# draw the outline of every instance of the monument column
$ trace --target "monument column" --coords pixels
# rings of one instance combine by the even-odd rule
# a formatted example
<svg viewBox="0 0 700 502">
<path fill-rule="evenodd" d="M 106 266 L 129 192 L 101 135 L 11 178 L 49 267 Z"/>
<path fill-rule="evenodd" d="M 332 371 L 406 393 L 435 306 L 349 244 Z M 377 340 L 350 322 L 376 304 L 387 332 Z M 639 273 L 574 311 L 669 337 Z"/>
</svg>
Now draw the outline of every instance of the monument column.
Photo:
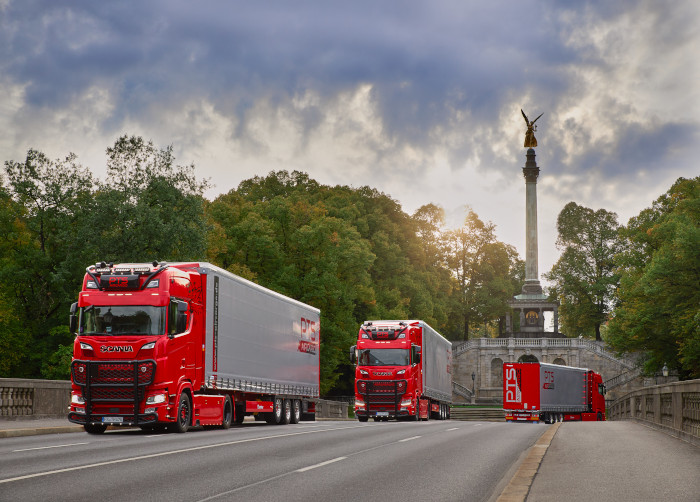
<svg viewBox="0 0 700 502">
<path fill-rule="evenodd" d="M 537 217 L 537 180 L 539 173 L 539 168 L 536 163 L 535 156 L 535 151 L 532 147 L 527 150 L 527 160 L 524 168 L 522 168 L 526 183 L 526 270 L 525 283 L 523 287 L 523 292 L 527 294 L 542 294 L 542 289 L 539 281 L 538 268 L 538 240 Z"/>
</svg>

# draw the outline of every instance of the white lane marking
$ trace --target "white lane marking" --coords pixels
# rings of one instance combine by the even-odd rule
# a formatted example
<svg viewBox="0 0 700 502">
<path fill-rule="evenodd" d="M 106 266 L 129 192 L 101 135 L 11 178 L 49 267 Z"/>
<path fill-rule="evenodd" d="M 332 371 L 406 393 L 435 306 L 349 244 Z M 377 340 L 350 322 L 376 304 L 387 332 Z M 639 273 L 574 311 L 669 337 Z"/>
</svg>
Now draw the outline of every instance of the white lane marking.
<svg viewBox="0 0 700 502">
<path fill-rule="evenodd" d="M 343 457 L 339 457 L 323 462 L 313 465 L 298 469 L 297 470 L 296 472 L 304 472 L 330 464 L 343 460 L 347 458 L 346 456 L 341 456 Z"/>
<path fill-rule="evenodd" d="M 209 502 L 213 500 L 232 495 L 232 494 L 278 480 L 292 475 L 302 470 L 297 470 L 284 473 L 265 479 L 246 485 L 199 500 L 198 502 Z M 319 466 L 346 458 L 361 455 L 369 452 L 375 450 L 398 444 L 400 442 L 423 437 L 421 436 L 415 436 L 415 437 L 391 442 L 378 445 L 362 450 L 351 453 L 349 453 L 347 457 L 342 457 L 316 465 Z M 368 424 L 363 424 L 362 427 L 370 427 L 376 425 Z M 305 470 L 309 468 L 301 468 Z"/>
<path fill-rule="evenodd" d="M 46 476 L 49 475 L 75 471 L 141 460 L 154 458 L 181 453 L 222 447 L 251 442 L 301 435 L 311 434 L 363 427 L 365 426 L 356 426 L 332 428 L 320 430 L 305 431 L 254 438 L 245 439 L 195 447 L 127 458 L 84 465 L 61 469 L 36 473 L 0 480 L 0 484 Z"/>
<path fill-rule="evenodd" d="M 66 447 L 72 446 L 90 444 L 87 442 L 80 442 L 82 443 L 78 443 L 59 445 L 47 446 L 22 449 L 13 450 L 12 452 L 20 452 L 36 450 L 55 448 Z"/>
<path fill-rule="evenodd" d="M 457 427 L 453 428 L 452 428 L 445 430 L 448 431 L 452 431 L 460 429 Z"/>
<path fill-rule="evenodd" d="M 420 438 L 423 436 L 412 436 L 414 437 L 405 438 L 397 441 L 400 442 L 404 442 Z"/>
</svg>

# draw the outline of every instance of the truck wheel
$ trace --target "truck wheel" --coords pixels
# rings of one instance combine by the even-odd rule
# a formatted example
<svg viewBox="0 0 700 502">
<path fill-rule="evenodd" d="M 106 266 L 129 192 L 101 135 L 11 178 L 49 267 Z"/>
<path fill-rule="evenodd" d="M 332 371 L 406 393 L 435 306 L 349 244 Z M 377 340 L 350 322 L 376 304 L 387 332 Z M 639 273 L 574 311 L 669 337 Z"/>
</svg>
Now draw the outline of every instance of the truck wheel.
<svg viewBox="0 0 700 502">
<path fill-rule="evenodd" d="M 85 431 L 90 434 L 102 434 L 106 431 L 107 425 L 103 424 L 95 424 L 85 423 L 84 426 Z"/>
<path fill-rule="evenodd" d="M 223 406 L 223 416 L 221 428 L 225 429 L 229 429 L 234 419 L 233 404 L 230 396 L 226 395 Z"/>
<path fill-rule="evenodd" d="M 290 400 L 286 398 L 283 402 L 283 412 L 282 419 L 280 423 L 282 425 L 288 425 L 291 421 L 292 409 L 292 405 Z"/>
<path fill-rule="evenodd" d="M 601 411 L 600 413 L 599 411 L 597 414 L 597 421 L 601 421 L 603 420 L 602 415 Z"/>
<path fill-rule="evenodd" d="M 359 416 L 357 417 L 359 422 L 367 422 L 369 417 L 367 416 Z"/>
<path fill-rule="evenodd" d="M 300 400 L 296 399 L 292 401 L 292 411 L 291 416 L 290 423 L 295 424 L 299 424 L 301 417 L 301 411 L 302 405 Z"/>
<path fill-rule="evenodd" d="M 284 405 L 284 399 L 276 397 L 274 400 L 274 406 L 272 416 L 272 423 L 277 424 L 281 424 L 283 419 L 284 409 L 283 411 Z"/>
<path fill-rule="evenodd" d="M 185 433 L 189 428 L 192 414 L 191 403 L 188 395 L 183 392 L 180 396 L 177 412 L 177 417 L 176 422 L 170 425 L 170 430 L 177 433 Z"/>
</svg>

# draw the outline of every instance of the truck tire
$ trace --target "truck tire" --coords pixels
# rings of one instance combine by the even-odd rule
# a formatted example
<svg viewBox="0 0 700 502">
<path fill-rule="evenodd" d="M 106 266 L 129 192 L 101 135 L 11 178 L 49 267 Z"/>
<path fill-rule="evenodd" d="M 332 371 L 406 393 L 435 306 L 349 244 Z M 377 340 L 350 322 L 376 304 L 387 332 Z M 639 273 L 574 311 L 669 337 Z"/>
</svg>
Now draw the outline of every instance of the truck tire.
<svg viewBox="0 0 700 502">
<path fill-rule="evenodd" d="M 357 416 L 359 422 L 367 422 L 369 417 L 367 416 Z"/>
<path fill-rule="evenodd" d="M 223 415 L 221 429 L 229 429 L 233 423 L 234 417 L 234 410 L 232 401 L 230 396 L 226 395 L 223 405 Z"/>
<path fill-rule="evenodd" d="M 271 413 L 270 420 L 268 420 L 268 423 L 273 424 L 281 424 L 283 419 L 284 410 L 284 399 L 277 397 L 275 397 L 274 400 L 273 412 Z"/>
<path fill-rule="evenodd" d="M 176 421 L 170 425 L 170 431 L 178 433 L 184 433 L 188 431 L 191 422 L 192 412 L 191 402 L 187 393 L 183 392 L 180 396 L 178 404 Z"/>
<path fill-rule="evenodd" d="M 292 402 L 288 399 L 284 399 L 283 404 L 282 414 L 282 418 L 280 422 L 281 425 L 286 425 L 290 424 L 291 420 L 292 412 Z"/>
<path fill-rule="evenodd" d="M 597 414 L 597 421 L 601 421 L 603 420 L 602 415 L 601 411 L 600 413 L 599 411 Z"/>
<path fill-rule="evenodd" d="M 291 416 L 290 423 L 294 424 L 298 424 L 301 419 L 301 414 L 302 404 L 300 400 L 296 399 L 292 401 L 292 411 Z"/>
<path fill-rule="evenodd" d="M 90 434 L 96 434 L 96 435 L 104 433 L 107 427 L 107 425 L 103 424 L 95 424 L 86 423 L 84 426 L 85 431 Z"/>
</svg>

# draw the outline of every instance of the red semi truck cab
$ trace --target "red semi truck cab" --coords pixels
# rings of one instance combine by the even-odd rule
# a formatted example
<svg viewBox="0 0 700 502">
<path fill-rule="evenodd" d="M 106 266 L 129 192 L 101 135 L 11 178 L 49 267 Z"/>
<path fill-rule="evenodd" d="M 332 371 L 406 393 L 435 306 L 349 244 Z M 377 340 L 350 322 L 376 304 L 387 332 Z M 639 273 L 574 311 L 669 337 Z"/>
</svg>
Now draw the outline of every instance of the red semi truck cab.
<svg viewBox="0 0 700 502">
<path fill-rule="evenodd" d="M 451 401 L 451 344 L 424 322 L 410 321 L 366 321 L 359 330 L 357 345 L 351 347 L 351 360 L 355 365 L 355 416 L 363 423 L 371 417 L 375 420 L 409 418 L 416 420 L 433 418 L 446 420 L 449 416 L 449 405 Z"/>
<path fill-rule="evenodd" d="M 542 363 L 503 363 L 503 405 L 506 422 L 525 421 L 536 422 L 543 421 L 547 423 L 566 421 L 598 421 L 605 420 L 605 388 L 601 375 L 589 369 Z"/>
<path fill-rule="evenodd" d="M 313 414 L 319 387 L 319 310 L 264 288 L 207 263 L 172 263 L 110 264 L 102 262 L 87 268 L 79 298 L 71 307 L 71 331 L 77 333 L 71 367 L 72 392 L 68 420 L 83 425 L 88 433 L 102 433 L 108 425 L 165 428 L 184 433 L 190 426 L 220 426 L 225 428 L 249 415 L 273 423 L 294 423 Z"/>
</svg>

